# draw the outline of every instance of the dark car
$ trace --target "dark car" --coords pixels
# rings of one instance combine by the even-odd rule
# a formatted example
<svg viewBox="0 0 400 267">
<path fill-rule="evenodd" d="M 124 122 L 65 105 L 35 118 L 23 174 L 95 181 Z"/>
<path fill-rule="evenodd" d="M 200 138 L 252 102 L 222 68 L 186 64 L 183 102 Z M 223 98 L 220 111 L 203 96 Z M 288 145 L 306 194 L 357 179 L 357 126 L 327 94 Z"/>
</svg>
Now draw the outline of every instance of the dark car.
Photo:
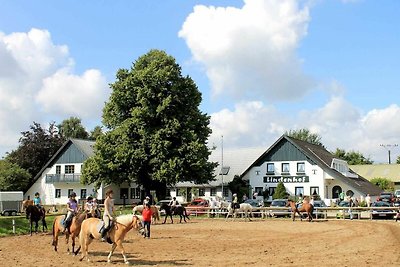
<svg viewBox="0 0 400 267">
<path fill-rule="evenodd" d="M 343 211 L 339 211 L 336 215 L 336 218 L 341 219 L 339 218 L 343 218 L 343 214 L 345 218 L 350 218 L 349 210 L 350 202 L 348 201 L 341 201 L 338 205 L 338 207 L 342 207 L 344 208 Z M 352 211 L 353 217 L 353 219 L 357 219 L 360 216 L 359 211 Z"/>
<path fill-rule="evenodd" d="M 274 207 L 281 208 L 283 209 L 275 210 L 269 210 L 269 212 L 270 216 L 277 217 L 281 217 L 290 216 L 292 212 L 291 213 L 291 209 L 288 207 L 287 206 L 288 200 L 286 199 L 276 199 L 274 200 L 273 200 L 270 206 L 270 207 Z"/>
<path fill-rule="evenodd" d="M 382 192 L 378 198 L 377 199 L 378 203 L 380 201 L 385 201 L 391 203 L 393 203 L 394 202 L 396 197 L 395 197 L 393 193 L 387 192 Z"/>
<path fill-rule="evenodd" d="M 372 208 L 376 207 L 383 208 L 381 209 L 372 209 L 371 214 L 372 218 L 375 219 L 382 218 L 389 219 L 393 219 L 396 214 L 396 213 L 391 204 L 385 201 L 376 201 L 378 202 L 374 202 L 371 206 Z"/>
</svg>

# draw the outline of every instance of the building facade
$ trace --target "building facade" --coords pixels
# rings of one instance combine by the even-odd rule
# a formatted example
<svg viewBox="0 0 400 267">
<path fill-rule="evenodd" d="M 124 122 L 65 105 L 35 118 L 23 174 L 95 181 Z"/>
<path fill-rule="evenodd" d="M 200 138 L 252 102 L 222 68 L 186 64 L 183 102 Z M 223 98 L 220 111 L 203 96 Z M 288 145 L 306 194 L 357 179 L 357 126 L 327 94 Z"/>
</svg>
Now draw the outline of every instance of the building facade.
<svg viewBox="0 0 400 267">
<path fill-rule="evenodd" d="M 283 135 L 266 151 L 242 174 L 242 178 L 248 181 L 252 192 L 261 192 L 268 190 L 271 199 L 279 182 L 283 182 L 288 193 L 293 196 L 308 195 L 318 195 L 328 203 L 339 198 L 339 194 L 343 192 L 348 196 L 360 198 L 370 194 L 372 197 L 380 195 L 381 189 L 354 172 L 348 167 L 347 162 L 333 157 L 334 155 L 321 146 L 315 145 Z"/>
</svg>

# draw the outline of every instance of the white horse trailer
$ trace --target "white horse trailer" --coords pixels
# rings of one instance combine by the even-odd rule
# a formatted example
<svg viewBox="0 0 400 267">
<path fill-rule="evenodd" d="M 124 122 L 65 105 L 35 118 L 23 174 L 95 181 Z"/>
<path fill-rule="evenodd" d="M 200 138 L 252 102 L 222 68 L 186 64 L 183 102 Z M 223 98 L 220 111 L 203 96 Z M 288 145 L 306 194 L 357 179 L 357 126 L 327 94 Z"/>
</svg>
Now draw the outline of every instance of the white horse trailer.
<svg viewBox="0 0 400 267">
<path fill-rule="evenodd" d="M 14 216 L 21 211 L 21 209 L 23 198 L 23 192 L 21 191 L 2 191 L 4 192 L 0 192 L 0 211 L 1 215 L 8 216 L 12 215 Z"/>
</svg>

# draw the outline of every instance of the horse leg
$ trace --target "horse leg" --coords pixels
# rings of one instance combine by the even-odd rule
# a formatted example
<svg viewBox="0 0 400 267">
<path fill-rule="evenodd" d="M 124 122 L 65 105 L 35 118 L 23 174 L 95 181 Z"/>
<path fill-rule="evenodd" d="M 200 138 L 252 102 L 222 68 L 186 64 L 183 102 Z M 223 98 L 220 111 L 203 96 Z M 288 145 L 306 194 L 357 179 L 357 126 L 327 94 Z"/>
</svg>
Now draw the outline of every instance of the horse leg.
<svg viewBox="0 0 400 267">
<path fill-rule="evenodd" d="M 31 219 L 30 221 L 30 236 L 32 236 L 33 225 L 33 221 Z"/>
<path fill-rule="evenodd" d="M 173 224 L 173 220 L 172 213 L 170 214 L 171 224 Z"/>
<path fill-rule="evenodd" d="M 117 241 L 117 246 L 121 249 L 121 253 L 124 259 L 125 264 L 130 264 L 126 257 L 124 248 L 122 244 L 122 240 L 121 239 Z"/>
<path fill-rule="evenodd" d="M 165 224 L 167 219 L 167 216 L 169 215 L 165 214 L 165 218 L 163 223 L 161 224 Z"/>
<path fill-rule="evenodd" d="M 107 258 L 107 262 L 110 263 L 111 263 L 111 257 L 114 251 L 117 246 L 118 245 L 114 242 L 112 246 L 111 250 Z M 123 253 L 124 259 L 125 261 L 126 259 L 124 255 Z"/>
<path fill-rule="evenodd" d="M 65 242 L 66 240 L 67 250 L 67 254 L 70 254 L 69 244 L 69 240 L 70 236 L 68 232 L 67 231 L 65 235 L 66 239 Z"/>
<path fill-rule="evenodd" d="M 74 255 L 75 240 L 75 236 L 74 232 L 71 236 L 71 239 L 72 243 L 71 241 L 72 245 L 71 243 L 72 247 L 72 254 Z"/>
</svg>

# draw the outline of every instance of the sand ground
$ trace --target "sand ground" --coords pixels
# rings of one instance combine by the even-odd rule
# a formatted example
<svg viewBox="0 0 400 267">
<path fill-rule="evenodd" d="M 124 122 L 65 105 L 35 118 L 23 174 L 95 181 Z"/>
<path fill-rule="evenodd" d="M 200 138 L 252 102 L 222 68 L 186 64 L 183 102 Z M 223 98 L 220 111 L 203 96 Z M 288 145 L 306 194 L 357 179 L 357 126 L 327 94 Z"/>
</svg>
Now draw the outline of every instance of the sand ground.
<svg viewBox="0 0 400 267">
<path fill-rule="evenodd" d="M 146 240 L 133 231 L 128 234 L 124 246 L 131 264 L 139 266 L 321 266 L 400 266 L 400 224 L 393 221 L 347 221 L 295 222 L 285 219 L 256 220 L 251 222 L 238 221 L 226 221 L 222 219 L 193 219 L 187 224 L 178 224 L 152 225 L 152 239 Z M 110 245 L 96 241 L 90 245 L 91 262 L 79 262 L 79 256 L 75 257 L 67 255 L 64 235 L 60 237 L 59 252 L 55 252 L 51 244 L 52 236 L 48 234 L 39 233 L 33 236 L 17 236 L 0 238 L 0 266 L 107 266 L 124 265 L 122 257 L 118 250 L 114 255 L 112 264 L 107 264 L 106 259 Z"/>
</svg>

